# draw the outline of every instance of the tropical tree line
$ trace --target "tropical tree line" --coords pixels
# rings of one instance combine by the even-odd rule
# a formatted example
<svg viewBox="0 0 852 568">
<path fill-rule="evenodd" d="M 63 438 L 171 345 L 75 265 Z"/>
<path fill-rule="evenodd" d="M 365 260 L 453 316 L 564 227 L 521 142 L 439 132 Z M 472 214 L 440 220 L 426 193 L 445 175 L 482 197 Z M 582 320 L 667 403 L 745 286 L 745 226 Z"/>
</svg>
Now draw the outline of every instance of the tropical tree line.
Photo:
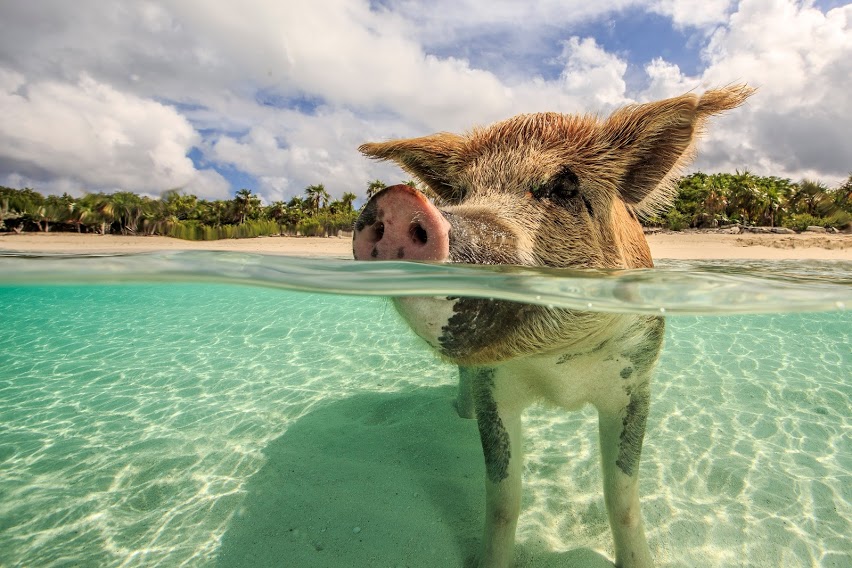
<svg viewBox="0 0 852 568">
<path fill-rule="evenodd" d="M 648 219 L 646 223 L 652 226 L 660 226 L 675 230 L 687 228 L 711 228 L 734 224 L 749 226 L 784 227 L 800 231 L 810 226 L 831 227 L 842 229 L 852 225 L 852 174 L 839 187 L 831 188 L 820 182 L 808 179 L 795 183 L 789 179 L 770 176 L 759 176 L 746 172 L 707 174 L 699 172 L 678 179 L 678 194 L 673 206 L 662 215 Z"/>
<path fill-rule="evenodd" d="M 294 197 L 286 202 L 280 200 L 264 206 L 259 196 L 247 189 L 238 190 L 232 200 L 207 200 L 173 190 L 165 192 L 160 198 L 141 196 L 131 192 L 92 193 L 76 198 L 67 194 L 45 196 L 30 188 L 20 189 L 0 187 L 0 231 L 70 231 L 105 234 L 144 235 L 162 235 L 193 240 L 210 240 L 280 234 L 317 236 L 335 234 L 340 230 L 350 230 L 357 215 L 353 204 L 357 197 L 353 192 L 344 193 L 340 199 L 332 200 L 322 183 L 306 187 L 303 195 Z"/>
<path fill-rule="evenodd" d="M 206 200 L 171 189 L 157 199 L 129 192 L 92 193 L 76 198 L 67 194 L 45 196 L 35 190 L 0 187 L 0 231 L 70 231 L 105 234 L 146 235 L 163 235 L 192 240 L 209 240 L 283 234 L 311 236 L 333 235 L 342 230 L 350 230 L 357 216 L 354 206 L 357 195 L 349 192 L 333 201 L 322 183 L 306 187 L 304 193 L 289 200 L 263 205 L 259 196 L 247 189 L 238 190 L 232 200 Z M 673 229 L 718 227 L 736 223 L 747 226 L 776 226 L 802 230 L 809 226 L 844 228 L 852 225 L 852 174 L 842 185 L 832 189 L 817 181 L 806 180 L 796 183 L 784 178 L 757 176 L 747 172 L 713 174 L 695 173 L 678 180 L 678 194 L 673 206 L 667 212 L 647 220 L 645 224 Z M 366 190 L 367 199 L 386 186 L 381 180 L 368 182 Z M 417 188 L 415 180 L 404 182 Z"/>
</svg>

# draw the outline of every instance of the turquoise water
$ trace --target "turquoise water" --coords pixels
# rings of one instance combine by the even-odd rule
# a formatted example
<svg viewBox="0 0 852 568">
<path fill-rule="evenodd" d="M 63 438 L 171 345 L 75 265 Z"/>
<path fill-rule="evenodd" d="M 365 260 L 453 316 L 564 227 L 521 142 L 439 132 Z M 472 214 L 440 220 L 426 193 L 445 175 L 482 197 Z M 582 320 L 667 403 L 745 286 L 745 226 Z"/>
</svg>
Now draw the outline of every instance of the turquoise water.
<svg viewBox="0 0 852 568">
<path fill-rule="evenodd" d="M 426 294 L 463 293 L 595 309 L 680 314 L 669 318 L 641 466 L 643 510 L 651 548 L 659 566 L 852 566 L 852 348 L 852 265 L 835 263 L 765 263 L 754 265 L 669 263 L 657 272 L 561 274 L 403 264 L 345 263 L 217 253 L 83 258 L 0 257 L 0 566 L 461 566 L 480 538 L 483 469 L 475 423 L 457 418 L 452 409 L 456 369 L 439 361 L 408 330 L 383 295 L 404 290 Z M 525 414 L 525 492 L 518 534 L 518 566 L 605 566 L 613 551 L 601 495 L 594 410 L 569 413 L 536 406 Z"/>
</svg>

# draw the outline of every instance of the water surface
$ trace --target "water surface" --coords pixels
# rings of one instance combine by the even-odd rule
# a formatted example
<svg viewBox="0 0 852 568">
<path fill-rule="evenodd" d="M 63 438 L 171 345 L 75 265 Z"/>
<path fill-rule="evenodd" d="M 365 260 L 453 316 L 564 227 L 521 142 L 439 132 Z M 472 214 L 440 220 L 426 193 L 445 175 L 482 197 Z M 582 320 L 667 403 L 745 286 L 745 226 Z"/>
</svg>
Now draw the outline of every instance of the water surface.
<svg viewBox="0 0 852 568">
<path fill-rule="evenodd" d="M 640 472 L 643 509 L 651 548 L 659 566 L 852 566 L 851 385 L 852 269 L 848 263 L 666 264 L 658 271 L 580 274 L 390 263 L 348 263 L 220 253 L 176 253 L 140 256 L 58 257 L 5 256 L 0 267 L 0 566 L 461 566 L 481 537 L 483 470 L 475 423 L 457 418 L 452 411 L 456 370 L 438 360 L 406 328 L 383 295 L 394 293 L 481 295 L 577 308 L 669 314 L 666 346 L 654 381 L 654 396 Z M 519 566 L 601 566 L 613 551 L 603 505 L 593 409 L 570 413 L 535 406 L 525 414 L 525 494 L 518 534 Z"/>
</svg>

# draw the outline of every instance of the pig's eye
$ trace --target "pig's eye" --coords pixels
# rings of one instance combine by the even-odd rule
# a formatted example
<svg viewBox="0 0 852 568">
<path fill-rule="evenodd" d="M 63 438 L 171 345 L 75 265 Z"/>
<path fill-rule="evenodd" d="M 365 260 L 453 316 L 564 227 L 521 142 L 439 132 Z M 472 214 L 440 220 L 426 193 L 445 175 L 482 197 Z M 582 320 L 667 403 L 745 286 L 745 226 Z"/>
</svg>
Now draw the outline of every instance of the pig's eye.
<svg viewBox="0 0 852 568">
<path fill-rule="evenodd" d="M 553 178 L 552 182 L 555 186 L 553 191 L 564 196 L 576 196 L 579 192 L 580 181 L 576 174 L 571 169 L 566 166 Z"/>
<path fill-rule="evenodd" d="M 535 183 L 529 188 L 529 192 L 535 197 L 540 199 L 541 198 L 548 197 L 550 192 L 549 181 L 544 183 Z"/>
<path fill-rule="evenodd" d="M 576 198 L 579 194 L 579 180 L 575 173 L 569 168 L 565 167 L 561 171 L 546 182 L 531 188 L 531 192 L 537 199 L 571 199 Z"/>
</svg>

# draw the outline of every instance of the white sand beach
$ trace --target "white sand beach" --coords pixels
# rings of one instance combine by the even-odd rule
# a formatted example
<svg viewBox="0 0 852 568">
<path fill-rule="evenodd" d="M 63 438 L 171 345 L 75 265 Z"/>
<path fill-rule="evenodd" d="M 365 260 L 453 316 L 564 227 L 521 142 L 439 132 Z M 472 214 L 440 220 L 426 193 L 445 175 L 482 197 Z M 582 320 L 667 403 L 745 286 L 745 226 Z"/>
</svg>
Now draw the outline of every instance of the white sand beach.
<svg viewBox="0 0 852 568">
<path fill-rule="evenodd" d="M 266 237 L 209 241 L 190 241 L 158 236 L 130 236 L 63 233 L 27 233 L 23 234 L 0 234 L 0 251 L 60 253 L 126 253 L 168 250 L 214 250 L 313 257 L 351 258 L 351 240 L 347 237 Z M 852 234 L 803 234 L 787 235 L 765 234 L 731 234 L 687 231 L 683 232 L 665 232 L 647 235 L 653 257 L 657 259 L 748 259 L 781 260 L 795 259 L 808 260 L 852 260 Z"/>
</svg>

